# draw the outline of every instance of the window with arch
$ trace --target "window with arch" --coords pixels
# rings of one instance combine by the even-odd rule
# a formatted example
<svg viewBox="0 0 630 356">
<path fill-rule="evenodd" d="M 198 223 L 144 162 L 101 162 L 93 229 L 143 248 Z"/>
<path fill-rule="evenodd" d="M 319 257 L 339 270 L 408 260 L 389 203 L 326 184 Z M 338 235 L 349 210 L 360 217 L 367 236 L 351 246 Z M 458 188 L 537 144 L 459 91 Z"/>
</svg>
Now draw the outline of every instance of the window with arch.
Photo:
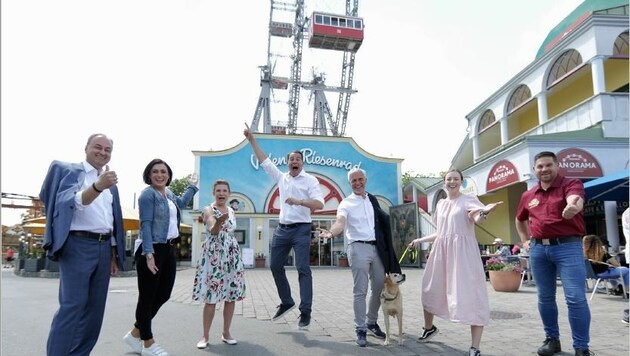
<svg viewBox="0 0 630 356">
<path fill-rule="evenodd" d="M 548 75 L 546 84 L 548 88 L 556 81 L 564 76 L 582 63 L 582 59 L 580 53 L 577 51 L 572 49 L 565 52 L 554 62 Z"/>
<path fill-rule="evenodd" d="M 527 85 L 522 84 L 518 86 L 511 96 L 508 103 L 507 108 L 507 113 L 509 113 L 531 98 L 531 91 Z"/>
<path fill-rule="evenodd" d="M 628 43 L 629 37 L 629 31 L 625 31 L 618 36 L 614 43 L 613 51 L 613 55 L 616 56 L 626 56 L 626 58 L 629 54 L 629 47 Z"/>
<path fill-rule="evenodd" d="M 478 127 L 478 132 L 482 131 L 493 124 L 496 120 L 493 111 L 489 109 L 484 112 L 484 113 L 481 118 Z"/>
</svg>

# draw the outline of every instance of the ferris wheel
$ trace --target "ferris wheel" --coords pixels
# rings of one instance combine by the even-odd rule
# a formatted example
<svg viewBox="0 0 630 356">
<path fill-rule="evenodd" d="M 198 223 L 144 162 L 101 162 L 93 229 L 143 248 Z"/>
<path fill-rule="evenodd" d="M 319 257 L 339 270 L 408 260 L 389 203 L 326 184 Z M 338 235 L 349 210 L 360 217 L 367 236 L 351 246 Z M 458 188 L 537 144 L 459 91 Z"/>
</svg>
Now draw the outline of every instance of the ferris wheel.
<svg viewBox="0 0 630 356">
<path fill-rule="evenodd" d="M 261 116 L 263 120 L 262 132 L 279 134 L 303 134 L 344 136 L 347 122 L 351 95 L 357 92 L 353 86 L 355 56 L 363 41 L 364 27 L 363 19 L 358 17 L 358 0 L 345 0 L 345 14 L 341 15 L 334 12 L 312 11 L 307 17 L 304 0 L 282 1 L 270 0 L 271 6 L 269 20 L 267 64 L 260 66 L 260 81 L 261 89 L 251 126 L 252 132 L 261 132 L 259 128 Z M 303 81 L 303 64 L 308 63 L 316 63 L 316 58 L 328 56 L 332 51 L 338 56 L 342 51 L 342 58 L 339 69 L 340 81 L 335 85 L 326 84 L 326 73 L 315 66 L 311 67 L 309 80 Z M 313 104 L 313 113 L 311 126 L 298 122 L 302 90 L 309 92 L 308 105 Z M 338 95 L 337 110 L 333 115 L 325 93 L 333 93 Z M 307 52 L 311 58 L 304 55 L 304 41 L 308 46 Z M 275 121 L 272 121 L 272 115 L 278 115 Z M 284 117 L 287 121 L 277 120 Z M 335 61 L 328 60 L 327 65 Z"/>
</svg>

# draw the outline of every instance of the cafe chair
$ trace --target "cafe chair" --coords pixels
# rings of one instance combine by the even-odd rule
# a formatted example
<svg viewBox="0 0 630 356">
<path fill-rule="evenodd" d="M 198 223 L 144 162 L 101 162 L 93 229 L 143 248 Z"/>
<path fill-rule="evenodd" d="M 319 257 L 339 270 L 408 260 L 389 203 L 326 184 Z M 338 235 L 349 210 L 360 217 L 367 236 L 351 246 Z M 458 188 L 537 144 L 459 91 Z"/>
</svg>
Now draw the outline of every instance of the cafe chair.
<svg viewBox="0 0 630 356">
<path fill-rule="evenodd" d="M 624 292 L 622 295 L 624 299 L 626 298 L 627 290 L 621 273 L 617 276 L 599 277 L 595 272 L 589 259 L 585 259 L 586 280 L 587 290 L 589 286 L 589 281 L 594 281 L 591 294 L 589 300 L 592 300 L 601 282 L 603 282 L 606 290 L 607 294 L 613 294 L 613 291 L 610 287 L 610 283 L 607 283 L 611 280 L 617 280 L 622 286 Z M 609 267 L 615 267 L 615 266 L 602 262 L 594 262 L 607 265 Z"/>
<path fill-rule="evenodd" d="M 526 276 L 527 278 L 527 283 L 528 285 L 533 284 L 533 277 L 531 272 L 531 268 L 529 266 L 529 262 L 528 258 L 523 257 L 519 257 L 519 262 L 522 269 L 522 273 L 520 287 L 522 287 L 522 286 Z"/>
</svg>

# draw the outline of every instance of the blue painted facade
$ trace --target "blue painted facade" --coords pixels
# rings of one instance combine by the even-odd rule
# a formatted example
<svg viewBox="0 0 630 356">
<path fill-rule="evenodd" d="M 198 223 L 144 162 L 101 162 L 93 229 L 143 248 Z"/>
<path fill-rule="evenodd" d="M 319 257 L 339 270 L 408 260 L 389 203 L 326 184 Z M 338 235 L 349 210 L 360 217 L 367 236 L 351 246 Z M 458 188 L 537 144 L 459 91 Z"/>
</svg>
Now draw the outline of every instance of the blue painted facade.
<svg viewBox="0 0 630 356">
<path fill-rule="evenodd" d="M 367 190 L 391 206 L 402 204 L 401 181 L 401 159 L 377 157 L 368 153 L 362 149 L 350 138 L 345 138 L 314 136 L 292 136 L 261 134 L 256 134 L 256 138 L 261 148 L 282 171 L 286 171 L 287 154 L 294 150 L 301 150 L 304 155 L 304 170 L 312 174 L 326 179 L 332 182 L 344 197 L 350 194 L 351 190 L 347 180 L 347 173 L 351 168 L 356 166 L 366 170 L 368 177 Z M 247 197 L 253 205 L 253 213 L 265 213 L 270 195 L 275 189 L 275 182 L 263 171 L 247 140 L 243 141 L 233 148 L 221 151 L 195 151 L 200 181 L 199 208 L 208 205 L 213 199 L 211 194 L 213 182 L 218 179 L 224 179 L 230 182 L 232 193 Z"/>
</svg>

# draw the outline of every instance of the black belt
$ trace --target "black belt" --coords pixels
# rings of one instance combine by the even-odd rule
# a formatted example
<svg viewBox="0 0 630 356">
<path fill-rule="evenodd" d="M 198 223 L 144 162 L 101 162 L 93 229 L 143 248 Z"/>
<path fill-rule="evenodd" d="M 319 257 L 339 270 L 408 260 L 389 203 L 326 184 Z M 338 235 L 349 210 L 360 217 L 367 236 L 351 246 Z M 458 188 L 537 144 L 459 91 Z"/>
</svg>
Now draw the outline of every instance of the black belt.
<svg viewBox="0 0 630 356">
<path fill-rule="evenodd" d="M 181 238 L 179 237 L 171 239 L 167 239 L 167 244 L 170 244 L 171 246 L 181 242 Z"/>
<path fill-rule="evenodd" d="M 372 245 L 376 245 L 376 241 L 374 240 L 364 241 L 366 240 L 355 240 L 357 241 L 353 241 L 353 243 L 360 243 Z"/>
<path fill-rule="evenodd" d="M 99 241 L 100 242 L 104 241 L 108 241 L 110 240 L 112 235 L 111 232 L 105 233 L 98 233 L 87 231 L 73 230 L 68 233 L 73 236 L 83 237 Z"/>
<path fill-rule="evenodd" d="M 311 223 L 310 222 L 307 222 L 303 223 L 297 223 L 287 224 L 279 223 L 278 225 L 282 228 L 286 229 L 293 228 L 306 224 L 311 225 Z"/>
<path fill-rule="evenodd" d="M 571 236 L 569 237 L 545 238 L 533 238 L 531 239 L 532 243 L 536 244 L 545 245 L 555 245 L 567 243 L 577 242 L 581 242 L 582 240 L 583 239 L 577 236 Z"/>
</svg>

